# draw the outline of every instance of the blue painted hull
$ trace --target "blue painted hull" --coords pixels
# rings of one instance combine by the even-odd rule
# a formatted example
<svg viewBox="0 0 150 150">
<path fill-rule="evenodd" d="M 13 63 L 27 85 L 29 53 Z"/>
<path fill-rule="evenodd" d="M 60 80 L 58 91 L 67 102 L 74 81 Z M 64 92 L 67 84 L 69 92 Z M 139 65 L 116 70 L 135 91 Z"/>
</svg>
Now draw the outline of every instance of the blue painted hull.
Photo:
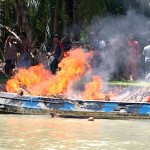
<svg viewBox="0 0 150 150">
<path fill-rule="evenodd" d="M 87 117 L 104 118 L 109 118 L 113 119 L 120 118 L 124 119 L 128 118 L 141 119 L 150 119 L 150 104 L 148 103 L 144 103 L 136 102 L 138 103 L 124 102 L 100 101 L 98 100 L 76 100 L 60 98 L 54 98 L 38 96 L 18 96 L 17 94 L 5 93 L 0 93 L 0 113 L 22 114 L 30 115 L 34 115 L 49 114 L 53 116 L 66 117 L 89 118 Z"/>
</svg>

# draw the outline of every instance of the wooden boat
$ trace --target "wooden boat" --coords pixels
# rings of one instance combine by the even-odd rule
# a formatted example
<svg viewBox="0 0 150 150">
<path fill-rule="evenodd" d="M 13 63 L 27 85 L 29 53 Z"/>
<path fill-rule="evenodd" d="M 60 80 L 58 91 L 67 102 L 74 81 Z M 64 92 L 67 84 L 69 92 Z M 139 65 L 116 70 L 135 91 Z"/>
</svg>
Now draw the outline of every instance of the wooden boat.
<svg viewBox="0 0 150 150">
<path fill-rule="evenodd" d="M 117 119 L 126 119 L 130 118 L 135 119 L 150 119 L 150 103 L 134 102 L 135 103 L 127 102 L 108 101 L 92 100 L 82 100 L 70 99 L 58 97 L 51 97 L 35 96 L 25 95 L 21 96 L 17 94 L 2 92 L 0 92 L 0 113 L 20 114 L 29 115 L 51 115 L 52 117 L 56 116 L 61 117 L 85 118 L 93 117 L 98 119 L 102 118 Z"/>
</svg>

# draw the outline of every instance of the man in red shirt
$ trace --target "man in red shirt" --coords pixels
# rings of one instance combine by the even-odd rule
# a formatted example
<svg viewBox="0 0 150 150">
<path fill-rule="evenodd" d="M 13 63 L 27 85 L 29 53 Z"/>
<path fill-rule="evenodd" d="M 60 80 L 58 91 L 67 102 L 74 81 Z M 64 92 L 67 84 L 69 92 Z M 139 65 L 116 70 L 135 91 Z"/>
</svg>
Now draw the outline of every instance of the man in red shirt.
<svg viewBox="0 0 150 150">
<path fill-rule="evenodd" d="M 126 68 L 126 79 L 129 80 L 130 78 L 130 70 L 131 72 L 132 78 L 133 80 L 137 80 L 137 62 L 140 56 L 140 51 L 139 42 L 134 39 L 134 37 L 133 33 L 130 33 L 129 37 L 128 46 L 128 52 L 129 56 L 127 56 L 128 58 L 127 57 Z"/>
</svg>

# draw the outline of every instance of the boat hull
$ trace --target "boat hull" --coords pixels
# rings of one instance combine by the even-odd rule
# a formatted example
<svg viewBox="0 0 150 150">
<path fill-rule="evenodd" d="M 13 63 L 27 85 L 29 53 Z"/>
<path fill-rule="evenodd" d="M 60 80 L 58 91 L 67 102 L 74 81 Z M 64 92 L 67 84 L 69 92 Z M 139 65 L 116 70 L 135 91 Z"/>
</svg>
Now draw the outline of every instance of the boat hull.
<svg viewBox="0 0 150 150">
<path fill-rule="evenodd" d="M 82 118 L 86 118 L 93 117 L 99 119 L 103 118 L 104 119 L 150 119 L 150 105 L 149 103 L 145 103 L 117 102 L 109 101 L 87 100 L 76 100 L 60 98 L 55 98 L 35 96 L 20 96 L 16 94 L 8 93 L 2 93 L 1 91 L 0 96 L 0 113 L 20 114 L 27 115 L 50 115 L 53 117 L 57 116 L 58 117 L 63 117 Z"/>
</svg>

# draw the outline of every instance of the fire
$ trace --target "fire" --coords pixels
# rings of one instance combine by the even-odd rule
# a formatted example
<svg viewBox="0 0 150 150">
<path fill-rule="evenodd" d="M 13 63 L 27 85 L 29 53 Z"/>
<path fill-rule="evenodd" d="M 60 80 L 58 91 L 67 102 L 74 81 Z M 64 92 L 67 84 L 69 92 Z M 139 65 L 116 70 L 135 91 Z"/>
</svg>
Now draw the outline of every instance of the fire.
<svg viewBox="0 0 150 150">
<path fill-rule="evenodd" d="M 56 75 L 52 75 L 49 70 L 46 70 L 43 65 L 35 66 L 31 67 L 28 69 L 20 69 L 18 73 L 11 79 L 7 82 L 6 88 L 8 92 L 15 92 L 15 93 L 20 91 L 20 86 L 24 85 L 33 95 L 50 95 L 65 94 L 70 86 L 70 84 L 72 84 L 78 81 L 81 77 L 82 76 L 91 70 L 90 66 L 88 62 L 89 59 L 92 55 L 92 53 L 84 53 L 82 49 L 78 49 L 68 52 L 68 56 L 63 59 L 59 65 L 60 69 L 62 70 L 58 71 Z"/>
<path fill-rule="evenodd" d="M 10 92 L 16 92 L 16 93 L 20 91 L 20 87 L 23 86 L 24 86 L 28 89 L 31 90 L 32 88 L 33 87 L 37 85 L 43 81 L 45 81 L 49 79 L 52 75 L 49 71 L 45 69 L 43 65 L 37 65 L 39 66 L 35 66 L 28 68 L 30 69 L 24 69 L 26 68 L 19 69 L 19 71 L 12 79 L 8 80 L 6 87 L 7 91 Z"/>
<path fill-rule="evenodd" d="M 59 66 L 61 69 L 61 70 L 57 72 L 57 73 L 54 77 L 52 81 L 50 78 L 49 83 L 50 87 L 45 89 L 45 93 L 47 93 L 51 95 L 60 94 L 66 94 L 66 93 L 69 87 L 70 89 L 70 84 L 74 84 L 83 76 L 88 72 L 91 70 L 89 63 L 88 62 L 90 56 L 91 58 L 92 54 L 90 53 L 85 53 L 81 50 L 83 49 L 78 49 L 71 51 L 68 53 L 68 57 L 64 58 L 59 65 Z"/>
<path fill-rule="evenodd" d="M 145 98 L 146 102 L 150 102 L 150 96 L 148 96 Z"/>
<path fill-rule="evenodd" d="M 72 93 L 76 91 L 73 91 L 73 85 L 75 85 L 79 82 L 81 78 L 88 74 L 88 76 L 91 72 L 91 69 L 89 61 L 92 56 L 92 52 L 83 52 L 83 50 L 79 48 L 79 49 L 72 50 L 68 52 L 59 65 L 60 70 L 55 74 L 57 75 L 52 75 L 50 71 L 46 69 L 43 65 L 34 66 L 27 69 L 21 68 L 23 69 L 19 69 L 18 73 L 11 79 L 7 82 L 6 88 L 8 92 L 12 92 L 17 93 L 20 91 L 22 85 L 26 90 L 24 91 L 29 91 L 27 94 L 31 93 L 33 95 L 41 95 L 48 96 L 59 95 L 61 94 L 66 95 L 68 91 L 72 91 Z M 93 76 L 93 81 L 89 83 L 85 83 L 85 91 L 81 92 L 81 96 L 79 96 L 83 99 L 99 99 L 103 100 L 106 99 L 107 95 L 102 93 L 103 86 L 103 82 L 101 78 L 98 76 Z"/>
<path fill-rule="evenodd" d="M 101 93 L 103 88 L 103 82 L 101 78 L 99 76 L 95 75 L 94 77 L 93 75 L 93 81 L 90 82 L 86 84 L 85 89 L 85 90 L 82 95 L 83 97 L 83 99 L 91 99 L 91 100 L 95 99 L 99 100 L 98 99 L 104 100 L 105 98 L 105 94 Z"/>
</svg>

